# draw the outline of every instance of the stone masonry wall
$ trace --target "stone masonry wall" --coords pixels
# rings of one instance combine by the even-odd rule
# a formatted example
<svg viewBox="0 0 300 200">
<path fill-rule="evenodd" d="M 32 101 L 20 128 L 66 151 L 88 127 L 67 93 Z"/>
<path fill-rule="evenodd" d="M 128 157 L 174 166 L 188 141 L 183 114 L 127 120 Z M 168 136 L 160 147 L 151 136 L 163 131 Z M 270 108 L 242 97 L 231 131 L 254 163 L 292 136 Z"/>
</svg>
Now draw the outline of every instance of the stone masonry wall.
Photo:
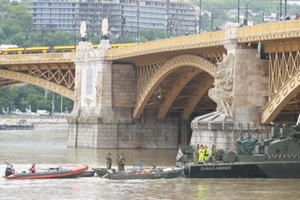
<svg viewBox="0 0 300 200">
<path fill-rule="evenodd" d="M 136 93 L 136 83 L 134 77 L 135 79 L 135 72 L 132 65 L 118 64 L 113 64 L 112 67 L 112 104 L 114 108 L 119 107 L 119 108 L 123 107 L 130 108 L 135 106 L 134 101 L 133 101 L 135 97 Z"/>
<path fill-rule="evenodd" d="M 258 54 L 257 49 L 237 49 L 235 52 L 235 56 L 236 62 L 235 60 L 234 79 L 234 86 L 233 90 L 234 94 L 234 106 L 262 106 L 264 103 L 264 99 L 263 94 L 268 92 L 268 76 L 264 76 L 264 69 L 268 67 L 269 63 L 268 60 L 262 60 L 256 55 Z"/>
<path fill-rule="evenodd" d="M 268 92 L 268 76 L 264 76 L 264 71 L 268 66 L 268 60 L 262 60 L 259 58 L 257 49 L 236 49 L 228 52 L 229 53 L 234 53 L 235 59 L 234 77 L 233 94 L 233 99 L 232 110 L 234 114 L 234 120 L 241 122 L 254 122 L 258 124 L 260 120 L 261 107 L 265 104 L 264 94 Z"/>
<path fill-rule="evenodd" d="M 96 148 L 129 148 L 169 149 L 173 149 L 178 147 L 178 139 L 179 127 L 177 121 L 166 121 L 164 120 L 160 123 L 138 123 L 134 124 L 124 123 L 103 123 L 99 121 L 95 120 L 86 120 L 82 119 L 80 123 L 76 123 L 76 120 L 69 120 L 69 139 L 68 146 L 77 147 Z"/>
</svg>

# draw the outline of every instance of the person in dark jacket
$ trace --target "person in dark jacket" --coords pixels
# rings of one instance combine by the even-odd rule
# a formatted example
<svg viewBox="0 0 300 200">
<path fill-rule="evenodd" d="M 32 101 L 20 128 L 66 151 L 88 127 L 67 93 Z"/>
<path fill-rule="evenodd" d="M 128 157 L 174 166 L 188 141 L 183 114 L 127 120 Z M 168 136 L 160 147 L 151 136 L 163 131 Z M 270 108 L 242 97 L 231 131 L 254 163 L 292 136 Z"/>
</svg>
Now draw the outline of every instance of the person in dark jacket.
<svg viewBox="0 0 300 200">
<path fill-rule="evenodd" d="M 6 169 L 5 172 L 5 176 L 7 177 L 11 175 L 12 174 L 13 174 L 12 170 L 10 165 L 8 164 Z"/>
</svg>

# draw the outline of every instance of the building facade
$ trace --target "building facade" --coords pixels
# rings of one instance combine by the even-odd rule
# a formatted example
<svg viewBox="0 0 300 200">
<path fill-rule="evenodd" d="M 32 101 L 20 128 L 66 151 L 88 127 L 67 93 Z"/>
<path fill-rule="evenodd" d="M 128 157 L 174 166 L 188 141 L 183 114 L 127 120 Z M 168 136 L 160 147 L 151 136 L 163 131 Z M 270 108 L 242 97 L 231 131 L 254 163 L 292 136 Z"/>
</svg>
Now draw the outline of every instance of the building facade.
<svg viewBox="0 0 300 200">
<path fill-rule="evenodd" d="M 34 25 L 37 30 L 58 31 L 58 30 L 73 33 L 79 30 L 80 21 L 86 21 L 88 32 L 96 36 L 101 34 L 102 20 L 103 18 L 107 18 L 109 23 L 109 31 L 115 36 L 120 36 L 120 34 L 127 32 L 134 36 L 138 35 L 139 30 L 146 29 L 155 29 L 167 31 L 167 35 L 182 35 L 187 32 L 190 33 L 195 33 L 197 29 L 196 16 L 195 8 L 191 4 L 183 2 L 166 0 L 81 0 L 33 0 L 30 7 L 34 21 Z"/>
</svg>

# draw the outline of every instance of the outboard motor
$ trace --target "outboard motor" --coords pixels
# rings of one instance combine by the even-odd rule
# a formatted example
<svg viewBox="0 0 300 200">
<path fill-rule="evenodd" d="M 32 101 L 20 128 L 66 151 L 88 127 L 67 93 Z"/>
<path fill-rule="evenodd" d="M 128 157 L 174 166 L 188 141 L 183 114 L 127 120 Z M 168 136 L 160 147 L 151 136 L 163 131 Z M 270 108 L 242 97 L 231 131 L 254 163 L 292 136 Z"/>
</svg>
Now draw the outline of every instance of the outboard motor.
<svg viewBox="0 0 300 200">
<path fill-rule="evenodd" d="M 190 166 L 185 166 L 187 167 L 184 167 L 183 173 L 185 176 L 189 175 L 190 168 L 188 167 Z"/>
</svg>

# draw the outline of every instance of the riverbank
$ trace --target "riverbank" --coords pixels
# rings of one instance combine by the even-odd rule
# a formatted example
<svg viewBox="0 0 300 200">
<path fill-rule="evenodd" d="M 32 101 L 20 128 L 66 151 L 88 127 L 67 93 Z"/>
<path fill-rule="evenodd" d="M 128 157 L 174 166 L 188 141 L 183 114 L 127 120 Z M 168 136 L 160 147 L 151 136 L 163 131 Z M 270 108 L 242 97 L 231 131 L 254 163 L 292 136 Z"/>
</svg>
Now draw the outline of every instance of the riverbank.
<svg viewBox="0 0 300 200">
<path fill-rule="evenodd" d="M 4 125 L 4 124 L 8 125 L 23 124 L 67 124 L 67 122 L 64 116 L 29 116 L 23 115 L 25 116 L 15 115 L 11 115 L 9 116 L 4 115 L 0 116 L 0 125 Z"/>
</svg>

